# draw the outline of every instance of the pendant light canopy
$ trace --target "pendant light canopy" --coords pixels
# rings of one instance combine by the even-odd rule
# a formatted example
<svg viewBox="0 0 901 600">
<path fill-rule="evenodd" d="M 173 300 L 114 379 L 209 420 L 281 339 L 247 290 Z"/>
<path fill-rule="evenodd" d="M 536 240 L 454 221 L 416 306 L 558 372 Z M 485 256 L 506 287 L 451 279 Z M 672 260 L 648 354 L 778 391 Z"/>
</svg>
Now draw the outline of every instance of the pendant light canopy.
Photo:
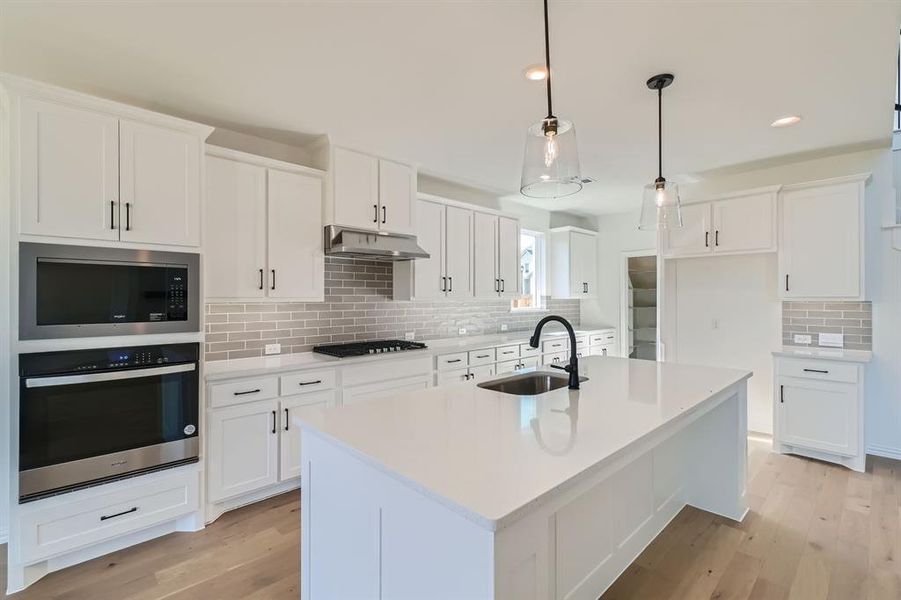
<svg viewBox="0 0 901 600">
<path fill-rule="evenodd" d="M 671 74 L 660 74 L 652 77 L 647 81 L 647 86 L 658 93 L 658 177 L 652 184 L 645 185 L 639 229 L 645 230 L 670 229 L 682 227 L 681 205 L 677 184 L 666 181 L 662 173 L 662 90 L 672 84 L 675 77 Z"/>
<path fill-rule="evenodd" d="M 544 0 L 544 24 L 546 63 L 547 117 L 529 127 L 527 134 L 521 182 L 521 193 L 525 196 L 537 198 L 556 198 L 570 195 L 582 190 L 582 184 L 576 140 L 575 129 L 572 122 L 558 118 L 553 114 L 552 103 L 551 73 L 549 51 L 548 0 Z"/>
</svg>

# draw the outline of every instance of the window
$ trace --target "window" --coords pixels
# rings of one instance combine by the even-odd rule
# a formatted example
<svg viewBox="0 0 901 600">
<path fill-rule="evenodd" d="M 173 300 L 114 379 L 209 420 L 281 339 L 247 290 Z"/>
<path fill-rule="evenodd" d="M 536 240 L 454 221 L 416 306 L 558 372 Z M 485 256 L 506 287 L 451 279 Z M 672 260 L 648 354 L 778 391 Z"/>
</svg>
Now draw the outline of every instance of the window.
<svg viewBox="0 0 901 600">
<path fill-rule="evenodd" d="M 512 300 L 512 309 L 538 309 L 543 308 L 541 301 L 544 288 L 544 236 L 540 233 L 522 229 L 520 241 L 520 264 L 522 287 L 522 297 Z"/>
</svg>

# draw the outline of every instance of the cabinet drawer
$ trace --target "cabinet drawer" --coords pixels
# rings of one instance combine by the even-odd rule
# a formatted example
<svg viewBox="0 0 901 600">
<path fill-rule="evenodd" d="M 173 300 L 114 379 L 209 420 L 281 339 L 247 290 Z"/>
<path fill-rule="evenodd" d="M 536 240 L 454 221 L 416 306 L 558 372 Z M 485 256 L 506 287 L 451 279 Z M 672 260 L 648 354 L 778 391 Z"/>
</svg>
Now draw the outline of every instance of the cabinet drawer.
<svg viewBox="0 0 901 600">
<path fill-rule="evenodd" d="M 38 502 L 20 511 L 23 562 L 27 562 L 52 557 L 183 516 L 199 509 L 199 476 L 195 469 L 185 472 L 143 477 L 89 489 Z M 100 493 L 96 490 L 114 488 Z"/>
<path fill-rule="evenodd" d="M 468 366 L 468 356 L 466 352 L 457 353 L 444 355 L 439 355 L 437 358 L 437 366 L 438 370 L 448 370 L 464 368 Z"/>
<path fill-rule="evenodd" d="M 587 349 L 589 345 L 589 336 L 580 336 L 576 338 L 576 348 L 579 350 Z"/>
<path fill-rule="evenodd" d="M 282 396 L 299 394 L 322 390 L 334 389 L 336 381 L 336 373 L 334 369 L 318 371 L 308 371 L 280 376 L 280 388 Z"/>
<path fill-rule="evenodd" d="M 494 363 L 496 361 L 495 350 L 494 348 L 472 351 L 468 353 L 469 366 L 473 366 L 482 365 Z"/>
<path fill-rule="evenodd" d="M 779 374 L 784 376 L 814 379 L 824 381 L 832 381 L 854 383 L 858 383 L 858 369 L 857 365 L 827 361 L 782 359 L 779 366 Z"/>
<path fill-rule="evenodd" d="M 239 380 L 231 382 L 210 385 L 210 406 L 215 408 L 239 404 L 251 401 L 273 398 L 279 395 L 279 384 L 277 376 Z"/>
<path fill-rule="evenodd" d="M 568 349 L 568 339 L 560 338 L 546 341 L 542 343 L 542 349 L 543 353 L 552 353 L 563 352 Z"/>
<path fill-rule="evenodd" d="M 591 346 L 609 344 L 613 343 L 615 339 L 615 333 L 612 331 L 607 332 L 592 334 L 589 339 L 589 343 Z"/>
<path fill-rule="evenodd" d="M 534 356 L 538 357 L 541 353 L 540 348 L 534 348 L 527 344 L 520 344 L 520 357 Z"/>
<path fill-rule="evenodd" d="M 520 358 L 520 345 L 512 345 L 510 346 L 504 346 L 496 348 L 496 357 L 498 361 L 505 361 Z"/>
<path fill-rule="evenodd" d="M 542 364 L 546 365 L 549 364 L 562 364 L 566 362 L 568 357 L 564 351 L 559 353 L 555 353 L 545 354 L 542 360 Z"/>
</svg>

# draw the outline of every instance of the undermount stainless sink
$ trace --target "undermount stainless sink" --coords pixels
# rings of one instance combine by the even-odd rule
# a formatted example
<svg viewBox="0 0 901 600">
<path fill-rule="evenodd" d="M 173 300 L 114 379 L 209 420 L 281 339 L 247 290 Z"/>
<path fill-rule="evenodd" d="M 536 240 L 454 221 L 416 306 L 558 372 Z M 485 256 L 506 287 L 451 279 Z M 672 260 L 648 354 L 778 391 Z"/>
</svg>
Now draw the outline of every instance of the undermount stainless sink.
<svg viewBox="0 0 901 600">
<path fill-rule="evenodd" d="M 568 376 L 545 371 L 537 371 L 484 382 L 477 385 L 481 388 L 514 395 L 527 396 L 540 395 L 568 385 Z M 580 382 L 586 381 L 587 377 L 580 377 Z"/>
</svg>

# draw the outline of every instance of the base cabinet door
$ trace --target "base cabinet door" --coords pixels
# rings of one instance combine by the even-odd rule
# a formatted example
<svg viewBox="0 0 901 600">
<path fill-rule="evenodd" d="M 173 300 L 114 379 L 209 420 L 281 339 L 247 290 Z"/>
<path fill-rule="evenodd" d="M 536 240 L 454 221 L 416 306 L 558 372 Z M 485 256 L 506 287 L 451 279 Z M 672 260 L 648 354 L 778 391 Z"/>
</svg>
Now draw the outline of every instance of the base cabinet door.
<svg viewBox="0 0 901 600">
<path fill-rule="evenodd" d="M 779 413 L 779 441 L 786 444 L 848 456 L 858 454 L 858 385 L 847 383 L 809 380 L 782 376 L 778 381 L 777 398 Z"/>
<path fill-rule="evenodd" d="M 218 501 L 250 492 L 277 483 L 279 477 L 278 458 L 279 448 L 278 421 L 279 401 L 275 399 L 209 411 L 209 419 L 208 492 L 210 501 Z"/>
<path fill-rule="evenodd" d="M 335 392 L 330 390 L 321 392 L 280 398 L 281 409 L 280 416 L 280 457 L 279 480 L 284 481 L 301 476 L 302 469 L 301 450 L 301 429 L 292 422 L 293 417 L 301 415 L 306 411 L 329 407 L 334 404 Z"/>
<path fill-rule="evenodd" d="M 20 233 L 104 240 L 119 240 L 119 203 L 118 118 L 27 97 L 21 102 L 20 158 L 21 180 Z"/>
</svg>

